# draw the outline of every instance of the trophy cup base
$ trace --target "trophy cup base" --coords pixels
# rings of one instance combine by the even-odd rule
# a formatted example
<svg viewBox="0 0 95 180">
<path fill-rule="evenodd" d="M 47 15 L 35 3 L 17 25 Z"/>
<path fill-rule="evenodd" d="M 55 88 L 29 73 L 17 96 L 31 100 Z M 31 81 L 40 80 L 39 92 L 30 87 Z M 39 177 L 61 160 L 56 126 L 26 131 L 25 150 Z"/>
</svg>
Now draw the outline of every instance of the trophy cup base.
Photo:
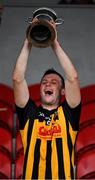
<svg viewBox="0 0 95 180">
<path fill-rule="evenodd" d="M 38 20 L 38 21 L 31 23 L 32 24 L 28 27 L 27 34 L 27 38 L 30 43 L 37 47 L 47 47 L 51 45 L 54 40 L 56 36 L 56 32 L 52 24 L 49 22 L 45 20 Z"/>
</svg>

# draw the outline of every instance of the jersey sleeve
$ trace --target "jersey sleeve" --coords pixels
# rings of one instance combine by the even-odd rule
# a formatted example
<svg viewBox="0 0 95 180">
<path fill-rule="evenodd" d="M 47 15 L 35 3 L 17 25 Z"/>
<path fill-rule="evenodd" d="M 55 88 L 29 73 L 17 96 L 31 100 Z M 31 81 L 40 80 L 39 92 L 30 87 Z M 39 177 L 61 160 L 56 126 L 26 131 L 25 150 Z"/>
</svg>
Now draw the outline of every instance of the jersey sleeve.
<svg viewBox="0 0 95 180">
<path fill-rule="evenodd" d="M 21 108 L 16 105 L 16 112 L 18 117 L 19 123 L 19 128 L 20 130 L 24 129 L 25 123 L 26 125 L 27 120 L 35 116 L 36 115 L 37 107 L 35 103 L 33 102 L 35 101 L 31 101 L 33 100 L 29 98 L 29 99 L 27 103 L 24 108 Z"/>
<path fill-rule="evenodd" d="M 74 131 L 78 131 L 79 129 L 79 122 L 81 111 L 81 101 L 80 104 L 75 107 L 76 108 L 71 108 L 68 104 L 66 100 L 65 100 L 63 104 L 62 105 L 63 109 L 66 119 L 66 120 L 70 121 L 70 125 L 71 124 Z"/>
</svg>

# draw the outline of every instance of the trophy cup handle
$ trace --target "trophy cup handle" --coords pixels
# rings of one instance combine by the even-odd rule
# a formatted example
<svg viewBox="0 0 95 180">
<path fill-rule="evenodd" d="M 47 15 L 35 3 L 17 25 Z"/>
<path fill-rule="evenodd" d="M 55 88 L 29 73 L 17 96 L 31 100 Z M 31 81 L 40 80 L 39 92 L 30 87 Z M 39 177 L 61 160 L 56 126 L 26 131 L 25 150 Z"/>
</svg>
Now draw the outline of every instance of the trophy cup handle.
<svg viewBox="0 0 95 180">
<path fill-rule="evenodd" d="M 27 23 L 32 24 L 33 17 L 32 19 L 32 17 L 28 17 L 27 22 Z"/>
<path fill-rule="evenodd" d="M 60 25 L 63 24 L 64 20 L 61 18 L 57 18 L 55 22 L 56 25 Z"/>
</svg>

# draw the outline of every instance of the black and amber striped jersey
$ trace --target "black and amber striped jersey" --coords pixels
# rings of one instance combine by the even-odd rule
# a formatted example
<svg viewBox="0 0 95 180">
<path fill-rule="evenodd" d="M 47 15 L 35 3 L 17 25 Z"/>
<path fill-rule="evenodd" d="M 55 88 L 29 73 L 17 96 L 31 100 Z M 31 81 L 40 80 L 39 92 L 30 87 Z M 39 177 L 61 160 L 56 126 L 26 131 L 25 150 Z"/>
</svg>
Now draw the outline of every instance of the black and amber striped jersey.
<svg viewBox="0 0 95 180">
<path fill-rule="evenodd" d="M 73 179 L 74 177 L 74 147 L 76 135 L 79 127 L 79 120 L 81 107 L 81 103 L 75 108 L 70 108 L 66 101 L 66 100 L 56 109 L 50 111 L 42 108 L 43 107 L 37 107 L 34 102 L 30 99 L 29 100 L 25 107 L 23 108 L 16 107 L 17 112 L 19 120 L 19 126 L 22 138 L 24 149 L 25 159 L 24 157 L 23 179 Z"/>
</svg>

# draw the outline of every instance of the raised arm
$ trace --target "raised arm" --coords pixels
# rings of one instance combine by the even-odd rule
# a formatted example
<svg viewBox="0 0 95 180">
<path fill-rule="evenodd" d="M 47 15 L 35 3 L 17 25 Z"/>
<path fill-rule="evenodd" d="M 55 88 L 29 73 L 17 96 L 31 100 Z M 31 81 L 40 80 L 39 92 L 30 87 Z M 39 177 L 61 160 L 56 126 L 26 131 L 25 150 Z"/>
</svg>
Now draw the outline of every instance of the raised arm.
<svg viewBox="0 0 95 180">
<path fill-rule="evenodd" d="M 79 84 L 78 75 L 76 70 L 70 59 L 66 53 L 64 51 L 57 40 L 56 38 L 52 46 L 52 48 L 57 57 L 57 58 L 59 61 L 62 67 L 65 74 L 65 79 L 66 77 L 65 84 L 65 96 L 68 103 L 72 108 L 76 106 L 80 103 L 81 97 L 80 92 L 80 88 Z"/>
<path fill-rule="evenodd" d="M 31 45 L 29 44 L 27 39 L 26 38 L 23 44 L 23 46 L 20 52 L 20 54 L 17 59 L 16 64 L 14 69 L 12 79 L 13 77 L 13 82 L 14 94 L 16 106 L 17 105 L 20 107 L 24 107 L 26 104 L 29 98 L 29 94 L 28 87 L 27 83 L 25 79 L 25 74 L 27 66 L 27 64 L 31 48 Z"/>
</svg>

